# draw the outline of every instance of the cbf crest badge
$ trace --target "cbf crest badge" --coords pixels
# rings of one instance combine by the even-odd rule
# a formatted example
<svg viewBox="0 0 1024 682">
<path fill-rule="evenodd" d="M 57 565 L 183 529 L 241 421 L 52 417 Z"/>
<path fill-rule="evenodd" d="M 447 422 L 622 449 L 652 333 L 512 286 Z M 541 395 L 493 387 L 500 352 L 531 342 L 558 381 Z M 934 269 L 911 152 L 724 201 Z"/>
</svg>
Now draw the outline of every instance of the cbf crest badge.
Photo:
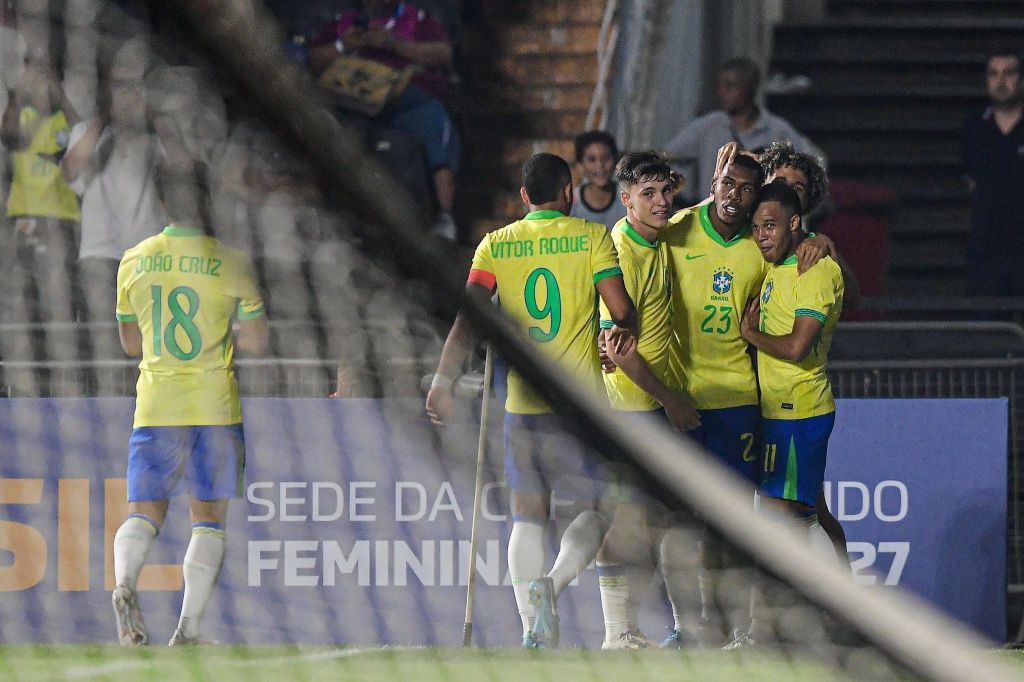
<svg viewBox="0 0 1024 682">
<path fill-rule="evenodd" d="M 771 294 L 773 290 L 773 282 L 769 280 L 766 284 L 763 292 L 761 298 L 762 303 L 766 303 L 769 301 Z"/>
<path fill-rule="evenodd" d="M 714 272 L 712 283 L 713 291 L 717 294 L 721 295 L 731 291 L 733 280 L 733 275 L 731 271 L 724 269 Z"/>
</svg>

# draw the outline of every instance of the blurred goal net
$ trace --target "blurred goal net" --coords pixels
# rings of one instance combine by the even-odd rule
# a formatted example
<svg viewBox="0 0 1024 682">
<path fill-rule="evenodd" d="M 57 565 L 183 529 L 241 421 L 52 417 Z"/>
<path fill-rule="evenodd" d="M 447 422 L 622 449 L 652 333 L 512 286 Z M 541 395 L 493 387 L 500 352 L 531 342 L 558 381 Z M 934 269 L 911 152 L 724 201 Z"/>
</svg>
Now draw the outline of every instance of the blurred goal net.
<svg viewBox="0 0 1024 682">
<path fill-rule="evenodd" d="M 3 294 L 0 364 L 5 390 L 0 468 L 0 591 L 0 644 L 115 643 L 112 552 L 113 536 L 127 513 L 125 473 L 137 369 L 121 352 L 113 319 L 114 293 L 107 254 L 96 244 L 128 238 L 102 218 L 130 220 L 146 209 L 147 173 L 172 141 L 209 169 L 210 217 L 216 236 L 252 257 L 272 327 L 267 356 L 235 363 L 244 404 L 246 465 L 243 493 L 228 512 L 226 560 L 203 619 L 203 636 L 238 645 L 460 646 L 471 555 L 475 554 L 474 645 L 518 648 L 522 636 L 506 554 L 512 518 L 503 471 L 502 408 L 497 397 L 481 416 L 483 352 L 475 353 L 458 385 L 455 417 L 442 429 L 432 427 L 423 413 L 425 392 L 464 286 L 464 255 L 429 237 L 430 213 L 390 180 L 346 118 L 329 108 L 304 69 L 285 55 L 285 36 L 264 8 L 246 0 L 190 0 L 164 7 L 93 0 L 8 2 L 0 37 L 7 101 L 4 130 L 26 121 L 25 109 L 66 116 L 35 168 L 58 173 L 82 165 L 70 186 L 80 213 L 42 217 L 15 210 L 3 228 L 5 268 L 13 276 Z M 736 668 L 756 677 L 767 659 L 851 678 L 1011 679 L 982 652 L 989 643 L 897 589 L 857 586 L 847 568 L 818 559 L 795 532 L 756 515 L 751 494 L 690 443 L 661 427 L 625 420 L 572 385 L 524 342 L 498 310 L 481 301 L 464 300 L 466 316 L 507 365 L 516 366 L 575 427 L 588 446 L 638 479 L 652 526 L 640 567 L 637 625 L 653 647 L 678 624 L 683 647 L 725 643 L 749 625 L 752 599 L 760 625 L 758 657 L 734 652 Z M 182 562 L 190 531 L 185 501 L 176 498 L 138 582 L 139 601 L 153 642 L 161 645 L 173 633 L 181 604 Z M 606 637 L 596 570 L 584 565 L 558 601 L 562 648 L 598 649 Z M 546 534 L 546 571 L 576 510 L 556 493 Z M 6 136 L 4 200 L 15 192 L 25 141 Z M 487 424 L 480 478 L 478 544 L 470 547 L 480 425 Z M 684 587 L 676 624 L 666 601 L 663 573 Z M 696 556 L 713 536 L 722 561 L 702 568 Z M 675 556 L 661 562 L 657 541 L 667 532 L 676 537 Z M 75 147 L 90 133 L 97 138 L 91 153 L 75 159 Z M 603 659 L 586 659 L 596 677 Z"/>
</svg>

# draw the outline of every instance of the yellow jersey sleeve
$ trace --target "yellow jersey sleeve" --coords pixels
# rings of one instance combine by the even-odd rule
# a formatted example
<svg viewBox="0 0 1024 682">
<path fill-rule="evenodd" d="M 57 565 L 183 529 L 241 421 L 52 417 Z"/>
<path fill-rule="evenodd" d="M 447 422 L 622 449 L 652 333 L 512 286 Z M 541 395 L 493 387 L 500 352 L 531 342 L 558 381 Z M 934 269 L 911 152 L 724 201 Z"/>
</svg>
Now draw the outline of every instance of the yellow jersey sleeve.
<svg viewBox="0 0 1024 682">
<path fill-rule="evenodd" d="M 637 350 L 654 374 L 666 385 L 674 385 L 669 366 L 670 345 L 672 341 L 672 286 L 667 247 L 663 242 L 649 243 L 623 219 L 613 228 L 612 237 L 619 255 L 619 262 L 626 290 L 636 307 L 640 333 Z M 658 409 L 661 405 L 620 370 L 603 376 L 610 404 L 614 409 L 626 411 L 648 411 Z M 608 329 L 612 326 L 609 311 L 601 301 L 601 326 Z"/>
<path fill-rule="evenodd" d="M 761 291 L 761 331 L 772 336 L 784 336 L 791 333 L 798 317 L 811 317 L 822 325 L 807 357 L 798 362 L 777 358 L 758 350 L 758 379 L 761 391 L 761 409 L 764 417 L 770 419 L 802 419 L 834 412 L 835 404 L 826 372 L 827 357 L 833 333 L 841 313 L 843 290 L 842 275 L 837 263 L 826 257 L 801 276 L 798 272 L 795 256 L 780 264 L 772 266 Z"/>
<path fill-rule="evenodd" d="M 121 322 L 137 322 L 137 316 L 132 306 L 127 287 L 129 274 L 134 264 L 133 249 L 125 252 L 119 265 L 116 280 L 116 294 L 115 315 L 117 320 Z"/>
<path fill-rule="evenodd" d="M 591 270 L 593 274 L 593 284 L 609 276 L 622 275 L 618 260 L 618 254 L 608 230 L 602 225 L 588 221 L 587 225 L 590 233 L 591 249 Z"/>
<path fill-rule="evenodd" d="M 794 317 L 804 316 L 813 318 L 824 326 L 836 302 L 837 289 L 832 276 L 834 270 L 826 265 L 818 268 L 817 264 L 797 279 L 794 296 L 795 302 Z"/>
</svg>

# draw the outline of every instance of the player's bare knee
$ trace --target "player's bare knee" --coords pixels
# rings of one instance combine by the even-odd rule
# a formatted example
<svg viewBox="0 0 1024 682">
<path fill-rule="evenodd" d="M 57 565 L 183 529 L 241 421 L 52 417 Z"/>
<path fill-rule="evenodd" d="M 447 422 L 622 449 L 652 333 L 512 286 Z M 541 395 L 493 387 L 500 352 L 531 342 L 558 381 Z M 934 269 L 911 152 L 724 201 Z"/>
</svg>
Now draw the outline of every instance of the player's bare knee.
<svg viewBox="0 0 1024 682">
<path fill-rule="evenodd" d="M 662 536 L 659 546 L 659 562 L 665 571 L 673 571 L 695 569 L 699 565 L 701 557 L 701 543 L 700 534 L 693 529 L 685 526 L 676 526 L 666 530 Z"/>
<path fill-rule="evenodd" d="M 547 524 L 549 516 L 549 509 L 547 497 L 539 494 L 514 491 L 510 495 L 511 508 L 514 521 L 522 521 Z"/>
<path fill-rule="evenodd" d="M 162 501 L 134 501 L 129 503 L 129 515 L 144 517 L 156 525 L 156 530 L 159 530 L 165 520 L 168 507 L 168 501 L 164 500 Z"/>
<path fill-rule="evenodd" d="M 228 505 L 228 500 L 203 500 L 191 499 L 190 506 L 191 519 L 193 523 L 217 523 L 223 525 L 225 521 Z"/>
</svg>

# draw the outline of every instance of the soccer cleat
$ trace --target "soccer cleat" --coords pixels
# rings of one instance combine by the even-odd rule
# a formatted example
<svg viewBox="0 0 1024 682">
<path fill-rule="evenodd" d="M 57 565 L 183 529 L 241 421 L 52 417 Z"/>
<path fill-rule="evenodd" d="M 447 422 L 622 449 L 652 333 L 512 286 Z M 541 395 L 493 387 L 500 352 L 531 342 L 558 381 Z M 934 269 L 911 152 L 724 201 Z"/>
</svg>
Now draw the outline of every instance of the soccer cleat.
<svg viewBox="0 0 1024 682">
<path fill-rule="evenodd" d="M 680 649 L 684 647 L 684 634 L 678 629 L 672 628 L 659 645 L 659 648 L 666 649 Z"/>
<path fill-rule="evenodd" d="M 171 647 L 184 646 L 191 646 L 214 645 L 219 644 L 219 642 L 212 640 L 205 640 L 198 637 L 189 638 L 184 635 L 180 629 L 176 629 L 167 645 Z"/>
<path fill-rule="evenodd" d="M 721 648 L 725 651 L 732 651 L 756 646 L 757 644 L 756 640 L 750 636 L 748 632 L 736 632 L 733 640 Z"/>
<path fill-rule="evenodd" d="M 549 576 L 532 581 L 529 586 L 529 602 L 534 607 L 536 615 L 532 634 L 539 646 L 554 648 L 558 646 L 559 640 L 559 629 L 558 618 L 554 608 L 554 600 L 553 581 Z"/>
<path fill-rule="evenodd" d="M 605 641 L 602 645 L 602 650 L 636 650 L 643 649 L 648 647 L 648 643 L 645 637 L 639 632 L 635 633 L 627 631 L 621 634 L 617 640 L 611 641 Z"/>
<path fill-rule="evenodd" d="M 121 645 L 128 646 L 146 645 L 149 641 L 148 636 L 135 593 L 128 585 L 121 584 L 116 587 L 112 594 L 112 603 L 116 618 L 118 638 Z"/>
<path fill-rule="evenodd" d="M 523 636 L 522 648 L 527 649 L 538 649 L 540 648 L 539 644 L 535 638 L 531 630 L 530 632 Z"/>
</svg>

